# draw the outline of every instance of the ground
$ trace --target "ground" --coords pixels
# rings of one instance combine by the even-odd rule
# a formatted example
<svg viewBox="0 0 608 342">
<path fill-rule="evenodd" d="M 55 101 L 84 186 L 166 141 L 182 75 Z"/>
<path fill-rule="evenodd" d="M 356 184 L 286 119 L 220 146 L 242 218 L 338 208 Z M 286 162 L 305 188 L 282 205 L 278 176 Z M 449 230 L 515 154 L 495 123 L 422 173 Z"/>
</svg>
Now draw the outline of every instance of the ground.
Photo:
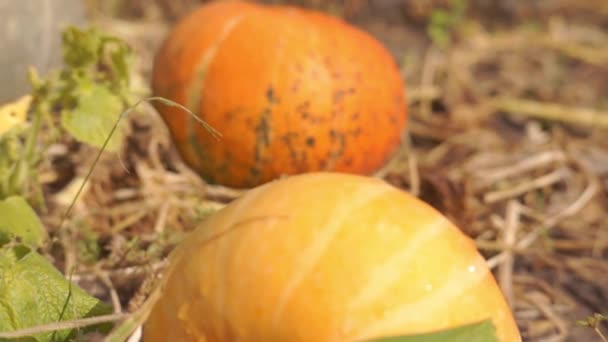
<svg viewBox="0 0 608 342">
<path fill-rule="evenodd" d="M 591 329 L 575 323 L 596 312 L 608 314 L 608 237 L 606 192 L 608 181 L 608 99 L 608 4 L 600 1 L 546 0 L 531 1 L 433 0 L 358 0 L 327 2 L 311 0 L 265 2 L 288 2 L 332 13 L 370 32 L 388 47 L 401 67 L 407 86 L 409 122 L 407 143 L 400 154 L 378 175 L 430 202 L 472 237 L 488 260 L 507 299 L 512 305 L 525 341 L 593 341 L 602 339 Z M 78 265 L 74 279 L 89 292 L 112 302 L 118 311 L 138 307 L 147 292 L 145 278 L 163 266 L 163 259 L 185 231 L 192 229 L 205 215 L 239 195 L 240 191 L 205 184 L 181 162 L 161 120 L 149 105 L 130 116 L 131 130 L 121 155 L 104 154 L 67 227 L 81 227 L 60 235 L 60 252 L 50 251 L 63 271 Z M 126 40 L 138 53 L 137 76 L 142 87 L 148 87 L 153 55 L 172 24 L 201 1 L 189 0 L 171 1 L 165 0 L 101 1 L 89 0 L 91 18 L 106 30 Z M 46 167 L 53 181 L 44 188 L 54 206 L 44 218 L 49 227 L 57 226 L 60 209 L 75 192 L 69 185 L 74 178 L 84 176 L 94 157 L 90 149 L 67 142 L 65 152 Z"/>
</svg>

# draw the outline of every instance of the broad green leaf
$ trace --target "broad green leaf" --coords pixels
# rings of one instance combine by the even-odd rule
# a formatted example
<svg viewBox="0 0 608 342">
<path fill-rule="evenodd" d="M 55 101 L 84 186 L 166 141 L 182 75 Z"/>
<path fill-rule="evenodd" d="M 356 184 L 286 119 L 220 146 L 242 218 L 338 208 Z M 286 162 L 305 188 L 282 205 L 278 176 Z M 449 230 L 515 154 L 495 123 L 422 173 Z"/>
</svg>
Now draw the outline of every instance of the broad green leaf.
<svg viewBox="0 0 608 342">
<path fill-rule="evenodd" d="M 37 247 L 41 246 L 47 236 L 47 234 L 38 216 L 25 199 L 19 196 L 12 196 L 0 201 L 0 246 L 8 242 L 14 238 L 19 237 L 21 241 L 32 246 Z"/>
<path fill-rule="evenodd" d="M 101 148 L 106 141 L 124 108 L 121 99 L 112 93 L 106 87 L 95 84 L 88 84 L 80 87 L 76 98 L 78 102 L 75 109 L 69 110 L 64 110 L 62 114 L 62 124 L 65 129 L 77 139 L 82 142 Z M 122 130 L 116 130 L 110 139 L 106 148 L 111 151 L 115 151 L 121 142 L 122 136 Z"/>
<path fill-rule="evenodd" d="M 0 249 L 0 332 L 7 332 L 39 325 L 106 314 L 111 311 L 108 306 L 88 294 L 76 285 L 65 279 L 61 273 L 45 258 L 24 244 L 8 245 Z M 73 340 L 77 333 L 83 333 L 88 330 L 62 330 L 60 331 L 40 333 L 33 336 L 28 340 L 41 342 L 52 341 L 64 341 Z M 107 324 L 95 327 L 106 333 L 111 327 Z"/>
<path fill-rule="evenodd" d="M 493 324 L 489 319 L 481 322 L 445 330 L 429 333 L 413 335 L 389 337 L 370 340 L 367 342 L 498 342 Z"/>
</svg>

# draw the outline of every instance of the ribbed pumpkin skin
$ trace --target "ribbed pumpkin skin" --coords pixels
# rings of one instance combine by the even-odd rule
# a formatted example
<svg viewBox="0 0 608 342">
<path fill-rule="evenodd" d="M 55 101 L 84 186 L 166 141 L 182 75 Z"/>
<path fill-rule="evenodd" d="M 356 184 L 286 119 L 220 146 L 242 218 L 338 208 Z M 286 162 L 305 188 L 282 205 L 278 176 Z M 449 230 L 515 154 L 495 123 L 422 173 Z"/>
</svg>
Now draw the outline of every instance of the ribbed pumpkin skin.
<svg viewBox="0 0 608 342">
<path fill-rule="evenodd" d="M 382 45 L 368 34 L 334 17 L 294 7 L 265 5 L 235 1 L 220 1 L 203 5 L 176 24 L 157 53 L 153 70 L 152 93 L 185 105 L 222 134 L 221 141 L 215 139 L 185 112 L 159 103 L 155 104 L 168 126 L 184 160 L 207 181 L 240 188 L 256 186 L 285 174 L 319 171 L 337 171 L 359 174 L 369 174 L 381 168 L 396 149 L 407 120 L 404 85 L 394 59 Z"/>
<path fill-rule="evenodd" d="M 256 188 L 212 216 L 175 250 L 169 272 L 165 274 L 164 293 L 156 304 L 144 328 L 144 341 L 350 341 L 389 335 L 431 331 L 492 318 L 502 342 L 522 341 L 516 324 L 500 290 L 473 242 L 436 210 L 414 197 L 375 178 L 346 174 L 320 172 L 288 177 Z"/>
</svg>

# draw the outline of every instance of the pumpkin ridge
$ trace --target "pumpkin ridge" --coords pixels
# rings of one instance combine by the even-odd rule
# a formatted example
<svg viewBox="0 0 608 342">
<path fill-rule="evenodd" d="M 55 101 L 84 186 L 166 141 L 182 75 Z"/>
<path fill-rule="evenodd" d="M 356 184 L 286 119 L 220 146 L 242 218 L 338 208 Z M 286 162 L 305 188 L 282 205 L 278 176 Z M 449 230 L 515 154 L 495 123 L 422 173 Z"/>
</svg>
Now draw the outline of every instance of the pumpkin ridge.
<svg viewBox="0 0 608 342">
<path fill-rule="evenodd" d="M 357 339 L 364 339 L 373 336 L 378 336 L 404 324 L 423 327 L 418 320 L 423 320 L 437 312 L 441 312 L 441 307 L 450 307 L 449 302 L 458 298 L 464 293 L 484 281 L 490 272 L 482 257 L 478 255 L 470 267 L 475 267 L 474 272 L 468 268 L 464 268 L 453 271 L 447 276 L 444 285 L 426 296 L 414 302 L 406 303 L 395 308 L 386 311 L 384 318 L 370 323 L 366 326 L 361 328 L 357 335 Z M 441 326 L 451 326 L 450 322 L 444 322 L 435 329 L 441 329 Z M 488 317 L 492 315 L 489 311 Z"/>
<path fill-rule="evenodd" d="M 361 288 L 359 292 L 354 294 L 347 310 L 352 311 L 363 308 L 372 303 L 380 296 L 384 294 L 396 281 L 401 281 L 398 269 L 407 264 L 412 257 L 416 257 L 419 248 L 424 246 L 428 241 L 435 238 L 440 234 L 444 233 L 446 228 L 450 223 L 446 218 L 439 216 L 424 229 L 421 230 L 414 236 L 408 242 L 401 250 L 399 250 L 382 263 L 367 276 L 367 283 Z"/>
<path fill-rule="evenodd" d="M 344 227 L 343 222 L 354 212 L 376 199 L 392 191 L 392 188 L 371 183 L 359 186 L 349 197 L 356 199 L 346 208 L 340 205 L 334 206 L 335 211 L 327 223 L 314 239 L 306 246 L 302 248 L 302 251 L 295 263 L 297 267 L 293 268 L 297 271 L 291 276 L 281 292 L 273 317 L 273 326 L 276 327 L 279 323 L 279 319 L 283 312 L 284 308 L 301 282 L 322 259 L 331 242 Z"/>
<path fill-rule="evenodd" d="M 222 43 L 224 42 L 237 26 L 244 18 L 247 14 L 242 14 L 231 19 L 227 22 L 214 43 L 201 57 L 199 64 L 195 69 L 188 96 L 187 102 L 188 106 L 195 115 L 199 115 L 201 104 L 200 105 L 202 90 L 203 92 L 205 78 L 208 67 L 213 60 Z M 192 116 L 188 114 L 188 119 L 186 124 L 188 141 L 199 158 L 199 163 L 205 161 L 204 149 L 199 142 L 196 135 L 196 124 Z"/>
</svg>

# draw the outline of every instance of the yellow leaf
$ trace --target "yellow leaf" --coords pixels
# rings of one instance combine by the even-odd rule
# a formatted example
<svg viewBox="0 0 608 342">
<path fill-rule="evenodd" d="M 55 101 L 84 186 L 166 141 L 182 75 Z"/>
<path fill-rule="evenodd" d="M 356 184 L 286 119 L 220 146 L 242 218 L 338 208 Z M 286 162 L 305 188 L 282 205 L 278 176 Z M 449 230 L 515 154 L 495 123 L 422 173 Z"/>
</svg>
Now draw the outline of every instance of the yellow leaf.
<svg viewBox="0 0 608 342">
<path fill-rule="evenodd" d="M 32 99 L 32 95 L 24 95 L 16 101 L 0 106 L 0 137 L 12 128 L 26 120 L 27 113 L 31 103 Z"/>
</svg>

